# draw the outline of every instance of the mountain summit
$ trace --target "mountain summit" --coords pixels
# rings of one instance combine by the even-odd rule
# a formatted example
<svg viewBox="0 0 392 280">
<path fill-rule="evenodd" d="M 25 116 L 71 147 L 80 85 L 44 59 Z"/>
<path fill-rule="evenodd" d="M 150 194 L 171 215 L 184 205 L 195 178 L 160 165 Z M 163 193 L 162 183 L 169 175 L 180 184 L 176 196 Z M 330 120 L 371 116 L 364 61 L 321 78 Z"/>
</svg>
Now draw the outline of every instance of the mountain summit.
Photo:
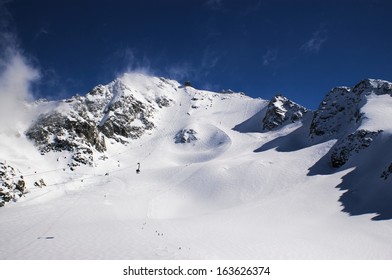
<svg viewBox="0 0 392 280">
<path fill-rule="evenodd" d="M 308 112 L 308 110 L 302 106 L 298 104 L 279 94 L 272 98 L 268 105 L 266 114 L 263 119 L 263 130 L 269 130 L 276 129 L 287 124 L 297 122 L 302 120 L 304 114 Z"/>
</svg>

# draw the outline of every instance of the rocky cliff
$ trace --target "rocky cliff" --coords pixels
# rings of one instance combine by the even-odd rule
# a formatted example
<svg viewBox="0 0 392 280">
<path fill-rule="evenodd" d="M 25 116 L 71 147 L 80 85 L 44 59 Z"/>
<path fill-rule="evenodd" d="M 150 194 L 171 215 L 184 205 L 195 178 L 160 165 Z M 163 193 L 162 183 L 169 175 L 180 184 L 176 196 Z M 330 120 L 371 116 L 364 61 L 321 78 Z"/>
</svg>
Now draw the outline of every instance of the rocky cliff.
<svg viewBox="0 0 392 280">
<path fill-rule="evenodd" d="M 279 128 L 288 124 L 300 121 L 303 117 L 308 111 L 306 108 L 296 103 L 281 95 L 277 95 L 272 98 L 267 107 L 267 111 L 262 121 L 262 126 L 264 131 L 273 130 Z"/>
<path fill-rule="evenodd" d="M 128 77 L 124 76 L 105 86 L 100 84 L 84 96 L 76 96 L 66 100 L 59 101 L 55 109 L 48 113 L 40 116 L 36 122 L 32 125 L 26 133 L 27 137 L 34 141 L 41 153 L 68 151 L 72 153 L 72 161 L 69 166 L 72 168 L 81 164 L 92 164 L 94 152 L 101 153 L 106 151 L 105 139 L 111 139 L 123 143 L 127 143 L 133 139 L 141 137 L 145 132 L 154 128 L 154 114 L 163 107 L 170 106 L 173 101 L 166 96 L 166 92 L 175 91 L 177 86 L 171 81 L 161 78 L 152 78 L 146 88 L 138 88 L 138 84 L 132 88 L 125 82 Z"/>
</svg>

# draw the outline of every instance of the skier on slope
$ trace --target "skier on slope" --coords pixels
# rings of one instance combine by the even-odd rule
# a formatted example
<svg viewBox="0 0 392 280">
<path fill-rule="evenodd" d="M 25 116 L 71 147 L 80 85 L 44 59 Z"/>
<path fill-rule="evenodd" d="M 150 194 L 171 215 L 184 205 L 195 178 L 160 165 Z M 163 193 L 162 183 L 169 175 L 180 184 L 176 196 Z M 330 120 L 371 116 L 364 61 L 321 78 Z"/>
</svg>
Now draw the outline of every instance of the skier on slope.
<svg viewBox="0 0 392 280">
<path fill-rule="evenodd" d="M 139 174 L 140 172 L 140 163 L 136 163 L 138 164 L 138 168 L 136 169 L 136 173 Z"/>
</svg>

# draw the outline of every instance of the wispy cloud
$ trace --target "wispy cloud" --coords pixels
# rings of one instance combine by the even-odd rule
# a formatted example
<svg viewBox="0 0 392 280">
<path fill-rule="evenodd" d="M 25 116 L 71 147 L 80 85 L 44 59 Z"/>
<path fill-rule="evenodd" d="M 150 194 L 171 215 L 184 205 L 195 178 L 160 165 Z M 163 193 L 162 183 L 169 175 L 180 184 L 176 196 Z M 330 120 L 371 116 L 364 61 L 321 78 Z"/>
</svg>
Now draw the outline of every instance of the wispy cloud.
<svg viewBox="0 0 392 280">
<path fill-rule="evenodd" d="M 208 47 L 204 50 L 202 59 L 201 64 L 202 69 L 207 70 L 214 68 L 218 63 L 221 58 L 222 58 L 222 54 L 212 50 L 211 47 Z"/>
<path fill-rule="evenodd" d="M 35 41 L 36 40 L 43 36 L 48 35 L 49 33 L 49 32 L 46 28 L 42 27 L 34 36 Z"/>
<path fill-rule="evenodd" d="M 189 63 L 187 62 L 183 62 L 181 63 L 177 63 L 167 66 L 165 70 L 169 77 L 169 78 L 177 80 L 181 82 L 185 79 L 190 79 L 191 76 L 194 76 L 195 72 L 195 68 Z"/>
<path fill-rule="evenodd" d="M 144 54 L 136 48 L 126 47 L 122 47 L 124 48 L 119 48 L 113 52 L 108 56 L 104 59 L 103 64 L 104 69 L 103 70 L 105 79 L 109 78 L 110 79 L 120 76 L 126 72 L 135 72 L 153 75 L 155 73 L 153 70 L 151 60 Z"/>
<path fill-rule="evenodd" d="M 265 66 L 268 66 L 275 63 L 277 61 L 278 55 L 278 50 L 274 49 L 270 49 L 264 54 L 262 58 L 264 67 Z"/>
<path fill-rule="evenodd" d="M 243 11 L 240 13 L 244 16 L 246 16 L 259 11 L 261 9 L 262 5 L 262 1 L 260 0 L 257 1 L 253 3 L 248 4 L 250 5 L 244 7 L 244 11 Z"/>
<path fill-rule="evenodd" d="M 38 80 L 40 76 L 40 72 L 33 66 L 27 57 L 23 55 L 23 51 L 19 47 L 17 37 L 12 30 L 11 25 L 12 20 L 7 10 L 4 5 L 4 2 L 0 2 L 0 15 L 4 17 L 0 21 L 0 108 L 0 115 L 1 123 L 0 132 L 18 129 L 17 128 L 19 122 L 28 120 L 24 101 L 32 99 L 31 86 L 33 82 Z"/>
<path fill-rule="evenodd" d="M 304 52 L 317 54 L 320 50 L 322 45 L 327 41 L 327 32 L 323 25 L 311 35 L 313 36 L 306 42 L 302 45 L 300 49 L 304 51 Z"/>
<path fill-rule="evenodd" d="M 205 2 L 205 6 L 210 9 L 213 10 L 222 10 L 223 8 L 223 0 L 208 0 Z"/>
<path fill-rule="evenodd" d="M 214 50 L 208 45 L 201 54 L 201 59 L 199 64 L 192 63 L 188 61 L 179 62 L 177 63 L 171 64 L 165 68 L 165 71 L 168 76 L 179 81 L 183 81 L 185 79 L 189 80 L 196 81 L 204 80 L 218 64 L 224 56 L 225 54 L 218 52 Z"/>
</svg>

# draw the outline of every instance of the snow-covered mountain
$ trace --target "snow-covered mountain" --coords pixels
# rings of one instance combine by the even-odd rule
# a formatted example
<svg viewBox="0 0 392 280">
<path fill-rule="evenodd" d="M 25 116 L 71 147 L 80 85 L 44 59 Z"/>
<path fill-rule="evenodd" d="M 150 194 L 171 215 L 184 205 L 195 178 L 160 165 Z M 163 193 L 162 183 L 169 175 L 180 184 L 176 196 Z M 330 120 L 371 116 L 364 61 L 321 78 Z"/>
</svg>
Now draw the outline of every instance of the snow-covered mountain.
<svg viewBox="0 0 392 280">
<path fill-rule="evenodd" d="M 367 79 L 352 87 L 338 87 L 331 90 L 315 111 L 309 110 L 279 94 L 269 101 L 253 98 L 230 90 L 219 93 L 195 89 L 172 80 L 135 73 L 127 73 L 107 85 L 99 85 L 85 95 L 58 101 L 38 101 L 26 104 L 25 109 L 31 121 L 0 132 L 0 207 L 0 230 L 1 242 L 0 258 L 61 258 L 84 259 L 99 258 L 377 258 L 392 258 L 392 188 L 392 153 L 388 148 L 392 142 L 392 84 L 386 81 Z M 134 172 L 140 166 L 141 173 Z"/>
<path fill-rule="evenodd" d="M 105 138 L 114 140 L 124 144 L 133 139 L 141 137 L 145 132 L 155 127 L 152 121 L 154 113 L 163 107 L 169 106 L 174 101 L 166 97 L 177 90 L 178 85 L 168 80 L 161 78 L 148 78 L 140 76 L 138 84 L 132 84 L 132 89 L 126 84 L 129 77 L 125 76 L 121 79 L 117 79 L 106 86 L 100 85 L 95 88 L 84 96 L 78 96 L 58 102 L 53 110 L 39 117 L 37 121 L 26 132 L 27 137 L 35 142 L 42 153 L 68 151 L 72 152 L 72 160 L 68 165 L 77 166 L 81 164 L 93 165 L 93 151 L 106 152 Z"/>
</svg>

